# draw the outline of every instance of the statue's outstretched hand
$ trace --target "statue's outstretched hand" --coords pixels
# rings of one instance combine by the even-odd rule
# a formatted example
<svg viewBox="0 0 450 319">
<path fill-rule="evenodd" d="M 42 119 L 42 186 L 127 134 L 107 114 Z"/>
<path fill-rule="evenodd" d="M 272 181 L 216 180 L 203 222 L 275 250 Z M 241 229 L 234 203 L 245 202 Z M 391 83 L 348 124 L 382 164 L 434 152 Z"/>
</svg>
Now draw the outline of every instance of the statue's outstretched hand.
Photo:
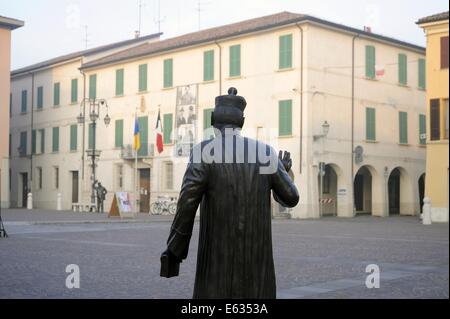
<svg viewBox="0 0 450 319">
<path fill-rule="evenodd" d="M 287 172 L 289 172 L 292 166 L 292 161 L 290 157 L 290 153 L 286 151 L 284 151 L 284 157 L 283 155 L 283 151 L 279 151 L 279 158 L 281 161 Z"/>
</svg>

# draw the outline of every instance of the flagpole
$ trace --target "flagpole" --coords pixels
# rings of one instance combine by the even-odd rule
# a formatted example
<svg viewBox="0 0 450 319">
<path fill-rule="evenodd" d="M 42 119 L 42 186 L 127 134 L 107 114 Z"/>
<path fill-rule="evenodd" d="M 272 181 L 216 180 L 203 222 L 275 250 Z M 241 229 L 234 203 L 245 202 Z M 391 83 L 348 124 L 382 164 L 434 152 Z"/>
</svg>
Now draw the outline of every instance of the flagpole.
<svg viewBox="0 0 450 319">
<path fill-rule="evenodd" d="M 135 179 L 135 186 L 134 190 L 135 202 L 135 214 L 137 215 L 139 211 L 138 208 L 138 183 L 137 181 L 138 171 L 137 167 L 138 163 L 138 150 L 136 144 L 135 146 L 135 173 L 134 171 Z M 136 106 L 135 121 L 137 120 L 137 108 Z"/>
</svg>

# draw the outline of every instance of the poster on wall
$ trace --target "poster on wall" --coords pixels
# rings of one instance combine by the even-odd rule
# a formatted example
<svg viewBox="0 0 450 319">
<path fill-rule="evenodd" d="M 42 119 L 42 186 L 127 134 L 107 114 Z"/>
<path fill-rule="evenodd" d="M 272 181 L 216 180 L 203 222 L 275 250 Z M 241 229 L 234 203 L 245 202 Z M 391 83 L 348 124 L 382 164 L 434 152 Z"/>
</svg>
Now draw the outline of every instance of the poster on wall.
<svg viewBox="0 0 450 319">
<path fill-rule="evenodd" d="M 176 107 L 175 118 L 175 156 L 184 157 L 189 156 L 191 149 L 196 142 L 197 122 L 198 117 L 197 113 L 198 97 L 198 85 L 190 85 L 177 87 Z"/>
</svg>

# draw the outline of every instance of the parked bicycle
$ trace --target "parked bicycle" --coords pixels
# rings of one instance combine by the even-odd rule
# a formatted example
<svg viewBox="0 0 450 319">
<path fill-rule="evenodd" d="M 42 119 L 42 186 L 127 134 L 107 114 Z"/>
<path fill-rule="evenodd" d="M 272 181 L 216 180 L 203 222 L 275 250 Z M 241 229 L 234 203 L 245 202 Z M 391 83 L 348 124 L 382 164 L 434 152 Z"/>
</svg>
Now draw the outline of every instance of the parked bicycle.
<svg viewBox="0 0 450 319">
<path fill-rule="evenodd" d="M 156 201 L 151 204 L 150 211 L 152 215 L 173 215 L 176 213 L 177 201 L 175 197 L 172 197 L 158 196 Z"/>
</svg>

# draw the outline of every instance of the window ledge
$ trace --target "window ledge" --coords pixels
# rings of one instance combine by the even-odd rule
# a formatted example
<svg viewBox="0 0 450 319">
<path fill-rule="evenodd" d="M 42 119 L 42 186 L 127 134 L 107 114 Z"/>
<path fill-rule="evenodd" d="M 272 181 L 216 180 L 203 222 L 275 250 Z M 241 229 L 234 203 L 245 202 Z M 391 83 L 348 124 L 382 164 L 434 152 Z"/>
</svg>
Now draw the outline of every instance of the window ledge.
<svg viewBox="0 0 450 319">
<path fill-rule="evenodd" d="M 43 107 L 41 108 L 36 108 L 35 111 L 38 112 L 42 112 L 43 111 Z"/>
<path fill-rule="evenodd" d="M 398 143 L 399 146 L 412 146 L 408 143 Z"/>
<path fill-rule="evenodd" d="M 29 112 L 20 112 L 19 115 L 25 115 Z"/>
<path fill-rule="evenodd" d="M 286 68 L 279 68 L 274 72 L 285 72 L 292 71 L 295 69 L 292 67 L 288 67 Z"/>
<path fill-rule="evenodd" d="M 137 94 L 140 95 L 147 94 L 150 92 L 147 90 L 143 91 L 138 91 Z"/>
<path fill-rule="evenodd" d="M 171 87 L 162 87 L 164 88 L 161 90 L 164 90 L 162 91 L 167 90 L 165 91 L 170 90 L 174 89 L 174 86 L 169 86 Z"/>
<path fill-rule="evenodd" d="M 77 105 L 78 103 L 78 101 L 73 101 L 72 103 L 71 101 L 69 105 Z"/>
<path fill-rule="evenodd" d="M 121 98 L 125 96 L 124 94 L 119 94 L 121 95 L 116 95 L 112 98 Z"/>
<path fill-rule="evenodd" d="M 230 76 L 227 78 L 225 79 L 228 80 L 233 80 L 242 79 L 242 76 L 240 75 L 236 76 Z"/>
<path fill-rule="evenodd" d="M 289 138 L 293 138 L 295 136 L 291 134 L 292 135 L 279 135 L 278 138 L 285 139 Z"/>
<path fill-rule="evenodd" d="M 58 105 L 53 105 L 54 110 L 56 108 L 60 108 L 62 106 Z"/>
<path fill-rule="evenodd" d="M 380 142 L 377 140 L 366 140 L 368 139 L 364 140 L 364 142 L 374 144 L 376 144 Z"/>
<path fill-rule="evenodd" d="M 417 86 L 417 90 L 421 91 L 426 92 L 426 88 L 418 87 Z"/>
<path fill-rule="evenodd" d="M 371 81 L 378 82 L 379 80 L 375 77 L 372 78 L 372 77 L 365 76 L 365 79 L 369 81 Z"/>
<path fill-rule="evenodd" d="M 399 84 L 396 84 L 400 87 L 406 88 L 410 88 L 411 87 L 406 84 L 397 83 Z"/>
<path fill-rule="evenodd" d="M 209 84 L 214 83 L 217 81 L 213 79 L 214 80 L 206 80 L 205 82 L 205 80 L 201 83 L 205 84 Z"/>
</svg>

